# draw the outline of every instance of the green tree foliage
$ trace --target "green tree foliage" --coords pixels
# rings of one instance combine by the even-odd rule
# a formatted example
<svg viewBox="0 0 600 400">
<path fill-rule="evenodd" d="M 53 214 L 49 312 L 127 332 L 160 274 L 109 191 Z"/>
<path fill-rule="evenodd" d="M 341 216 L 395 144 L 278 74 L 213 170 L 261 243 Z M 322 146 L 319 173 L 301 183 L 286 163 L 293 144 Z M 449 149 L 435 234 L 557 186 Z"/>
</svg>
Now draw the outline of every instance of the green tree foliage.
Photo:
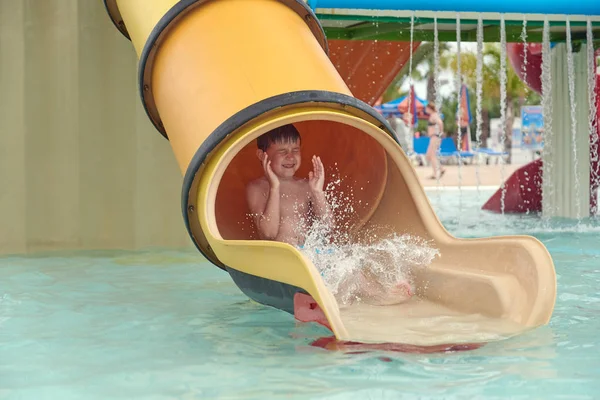
<svg viewBox="0 0 600 400">
<path fill-rule="evenodd" d="M 433 101 L 435 93 L 434 90 L 434 64 L 435 58 L 433 42 L 423 42 L 413 54 L 412 75 L 413 81 L 420 81 L 427 80 L 427 101 Z M 410 63 L 407 62 L 402 68 L 384 93 L 383 98 L 383 102 L 389 102 L 403 94 L 398 91 L 408 77 L 409 79 Z M 442 54 L 448 50 L 448 45 L 443 42 L 439 44 L 439 50 Z M 447 66 L 441 65 L 440 69 Z M 440 62 L 444 61 L 440 59 Z"/>
<path fill-rule="evenodd" d="M 485 43 L 483 51 L 482 80 L 482 140 L 484 144 L 486 139 L 489 135 L 489 119 L 500 117 L 501 81 L 501 54 L 500 43 Z M 541 100 L 539 95 L 528 87 L 519 77 L 506 58 L 506 126 L 511 128 L 515 116 L 519 116 L 521 106 L 528 104 L 540 104 Z M 427 101 L 434 101 L 435 92 L 434 87 L 435 80 L 434 73 L 434 44 L 430 42 L 423 42 L 413 55 L 412 79 L 416 82 L 421 81 L 427 81 Z M 461 79 L 469 89 L 471 112 L 473 116 L 471 127 L 472 140 L 476 140 L 476 118 L 477 56 L 474 52 L 461 51 L 460 57 Z M 441 111 L 444 116 L 445 130 L 447 134 L 457 135 L 456 114 L 458 101 L 456 91 L 449 96 L 442 99 Z M 441 42 L 440 47 L 440 69 L 452 72 L 455 77 L 457 74 L 457 53 L 449 48 L 448 44 Z M 409 62 L 400 71 L 383 96 L 384 103 L 400 96 L 399 89 L 409 76 Z M 511 148 L 510 135 L 507 135 L 506 147 Z M 420 124 L 417 129 L 424 130 Z"/>
<path fill-rule="evenodd" d="M 483 54 L 482 77 L 482 118 L 484 122 L 482 135 L 484 140 L 489 136 L 489 118 L 501 117 L 501 52 L 500 45 L 496 43 L 489 43 L 484 45 Z M 510 64 L 508 59 L 505 60 L 506 82 L 505 128 L 507 133 L 504 145 L 506 149 L 510 149 L 512 145 L 510 132 L 514 121 L 514 117 L 519 115 L 521 106 L 528 104 L 540 104 L 540 98 L 538 94 L 529 88 L 519 77 Z M 461 52 L 460 56 L 461 78 L 470 90 L 472 97 L 471 105 L 475 104 L 477 79 L 477 55 L 472 52 Z M 443 55 L 449 59 L 448 66 L 456 76 L 458 68 L 458 58 L 456 53 L 448 54 Z M 473 125 L 471 129 L 472 135 L 477 134 Z"/>
<path fill-rule="evenodd" d="M 483 54 L 482 79 L 482 107 L 486 108 L 490 113 L 490 117 L 499 117 L 501 92 L 501 53 L 499 44 L 484 44 Z M 513 110 L 513 116 L 518 116 L 520 105 L 526 104 L 538 104 L 540 101 L 540 96 L 534 91 L 528 88 L 526 84 L 522 81 L 510 65 L 508 58 L 506 61 L 506 91 L 507 103 L 507 107 Z M 463 82 L 466 83 L 471 92 L 474 101 L 475 97 L 476 83 L 477 54 L 470 52 L 461 52 L 461 74 Z M 447 60 L 447 64 L 453 73 L 457 74 L 457 55 L 445 53 L 444 56 Z"/>
</svg>

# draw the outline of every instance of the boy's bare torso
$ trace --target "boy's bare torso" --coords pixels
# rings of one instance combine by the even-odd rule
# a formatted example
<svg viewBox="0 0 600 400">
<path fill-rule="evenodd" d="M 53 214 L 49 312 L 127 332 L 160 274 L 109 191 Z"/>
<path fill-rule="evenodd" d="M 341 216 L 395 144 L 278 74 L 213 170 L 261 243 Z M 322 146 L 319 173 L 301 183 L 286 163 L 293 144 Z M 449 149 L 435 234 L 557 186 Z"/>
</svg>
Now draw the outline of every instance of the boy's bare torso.
<svg viewBox="0 0 600 400">
<path fill-rule="evenodd" d="M 309 221 L 310 199 L 307 180 L 294 178 L 290 180 L 282 180 L 280 183 L 280 222 L 278 234 L 275 240 L 285 242 L 295 246 L 303 244 L 305 239 L 305 234 L 308 228 Z M 270 186 L 266 177 L 262 177 L 250 183 L 250 186 L 261 192 L 262 208 L 266 205 L 269 194 Z"/>
</svg>

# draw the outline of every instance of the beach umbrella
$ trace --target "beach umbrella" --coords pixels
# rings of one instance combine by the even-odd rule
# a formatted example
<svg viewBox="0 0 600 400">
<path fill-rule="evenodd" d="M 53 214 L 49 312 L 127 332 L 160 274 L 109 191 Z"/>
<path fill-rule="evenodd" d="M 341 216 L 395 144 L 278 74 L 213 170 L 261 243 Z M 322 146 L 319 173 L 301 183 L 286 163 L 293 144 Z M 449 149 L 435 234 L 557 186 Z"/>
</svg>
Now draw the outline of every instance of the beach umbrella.
<svg viewBox="0 0 600 400">
<path fill-rule="evenodd" d="M 416 126 L 418 122 L 418 119 L 428 119 L 428 116 L 425 111 L 428 101 L 417 97 L 413 86 L 411 85 L 408 95 L 401 98 L 397 105 L 399 112 L 403 115 L 410 112 L 412 119 L 413 125 Z"/>
<path fill-rule="evenodd" d="M 412 120 L 415 126 L 417 125 L 418 119 L 428 119 L 428 115 L 424 112 L 428 101 L 420 98 L 415 94 L 414 87 L 411 87 L 409 94 L 380 105 L 377 109 L 384 115 L 397 114 L 402 116 L 409 111 L 409 101 L 410 103 L 411 113 L 413 117 Z"/>
<path fill-rule="evenodd" d="M 379 105 L 375 107 L 378 108 L 384 113 L 391 114 L 397 114 L 399 113 L 398 106 L 399 102 L 403 100 L 406 97 L 402 97 Z"/>
</svg>

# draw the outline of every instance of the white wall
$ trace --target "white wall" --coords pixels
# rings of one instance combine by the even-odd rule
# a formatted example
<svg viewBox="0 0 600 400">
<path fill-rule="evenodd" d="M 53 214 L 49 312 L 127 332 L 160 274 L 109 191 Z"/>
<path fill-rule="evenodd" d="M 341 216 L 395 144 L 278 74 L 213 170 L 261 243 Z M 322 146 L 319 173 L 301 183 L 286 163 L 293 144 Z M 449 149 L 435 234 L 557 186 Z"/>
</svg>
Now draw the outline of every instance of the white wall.
<svg viewBox="0 0 600 400">
<path fill-rule="evenodd" d="M 0 253 L 20 253 L 52 249 L 171 247 L 191 246 L 180 212 L 180 194 L 182 178 L 168 143 L 152 126 L 144 112 L 137 91 L 136 75 L 137 61 L 133 47 L 113 26 L 100 0 L 0 0 Z"/>
</svg>

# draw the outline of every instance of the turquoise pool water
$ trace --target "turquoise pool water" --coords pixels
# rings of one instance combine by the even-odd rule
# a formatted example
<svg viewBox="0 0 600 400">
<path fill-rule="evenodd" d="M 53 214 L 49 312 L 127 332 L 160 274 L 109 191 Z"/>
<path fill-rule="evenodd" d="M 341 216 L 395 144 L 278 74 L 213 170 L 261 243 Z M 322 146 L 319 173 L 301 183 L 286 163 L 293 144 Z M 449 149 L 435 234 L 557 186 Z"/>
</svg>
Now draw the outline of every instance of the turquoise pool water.
<svg viewBox="0 0 600 400">
<path fill-rule="evenodd" d="M 0 399 L 337 399 L 462 398 L 561 399 L 591 399 L 600 397 L 600 224 L 590 220 L 579 223 L 563 221 L 544 222 L 533 216 L 498 216 L 478 210 L 491 192 L 467 192 L 428 192 L 441 220 L 454 235 L 465 237 L 520 233 L 533 234 L 547 245 L 554 258 L 558 276 L 558 298 L 551 324 L 519 337 L 491 344 L 474 351 L 445 354 L 411 354 L 376 352 L 356 354 L 329 351 L 309 345 L 314 340 L 331 334 L 318 325 L 296 323 L 290 314 L 252 303 L 234 286 L 228 275 L 207 263 L 194 250 L 168 251 L 57 253 L 36 256 L 0 258 Z"/>
</svg>

